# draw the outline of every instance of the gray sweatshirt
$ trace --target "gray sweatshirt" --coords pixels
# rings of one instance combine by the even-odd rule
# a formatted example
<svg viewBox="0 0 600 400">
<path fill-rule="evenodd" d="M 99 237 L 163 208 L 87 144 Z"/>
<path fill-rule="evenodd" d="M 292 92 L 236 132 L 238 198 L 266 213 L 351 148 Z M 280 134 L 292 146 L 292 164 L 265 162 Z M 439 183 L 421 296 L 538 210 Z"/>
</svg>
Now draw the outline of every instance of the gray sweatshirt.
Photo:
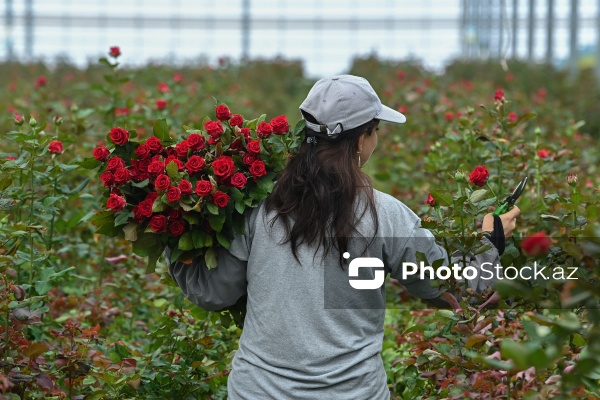
<svg viewBox="0 0 600 400">
<path fill-rule="evenodd" d="M 235 236 L 230 248 L 218 251 L 218 267 L 209 271 L 199 258 L 191 266 L 169 261 L 170 249 L 165 250 L 170 274 L 190 301 L 207 310 L 218 310 L 233 305 L 243 294 L 248 296 L 244 327 L 228 381 L 228 395 L 230 400 L 287 399 L 340 399 L 388 400 L 390 396 L 385 369 L 380 355 L 384 331 L 385 303 L 385 287 L 365 290 L 354 289 L 348 282 L 352 279 L 375 279 L 377 268 L 360 268 L 357 278 L 349 278 L 348 265 L 341 269 L 338 253 L 323 257 L 323 249 L 301 245 L 299 249 L 299 263 L 293 256 L 289 244 L 280 244 L 285 235 L 284 226 L 278 221 L 271 229 L 269 222 L 273 215 L 266 215 L 262 205 L 248 214 L 245 234 Z M 402 277 L 402 262 L 416 262 L 416 252 L 422 252 L 429 263 L 441 259 L 444 265 L 449 265 L 446 251 L 437 244 L 429 231 L 420 227 L 420 218 L 398 199 L 379 191 L 375 191 L 379 228 L 374 242 L 357 239 L 349 244 L 350 261 L 359 256 L 382 260 L 385 273 L 398 280 L 411 295 L 424 299 L 431 299 L 440 296 L 441 290 L 432 288 L 428 279 L 420 279 L 418 275 Z M 468 258 L 472 266 L 479 267 L 483 262 L 499 263 L 498 251 L 492 246 L 486 252 Z M 367 211 L 357 225 L 357 230 L 365 237 L 373 237 L 375 223 Z M 476 281 L 468 282 L 477 292 L 494 281 Z M 481 242 L 491 245 L 485 237 Z"/>
</svg>

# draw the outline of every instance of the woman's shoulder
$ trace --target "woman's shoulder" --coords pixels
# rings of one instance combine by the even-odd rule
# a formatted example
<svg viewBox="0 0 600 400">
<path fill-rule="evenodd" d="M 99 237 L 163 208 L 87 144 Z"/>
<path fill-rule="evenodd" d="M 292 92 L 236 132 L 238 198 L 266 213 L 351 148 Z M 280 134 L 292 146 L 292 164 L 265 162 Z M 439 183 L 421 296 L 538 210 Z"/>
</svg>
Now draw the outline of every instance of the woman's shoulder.
<svg viewBox="0 0 600 400">
<path fill-rule="evenodd" d="M 416 224 L 420 222 L 419 216 L 400 200 L 388 194 L 375 189 L 374 190 L 374 197 L 378 215 L 378 219 L 385 224 L 390 224 L 396 227 L 401 227 L 405 230 L 412 230 Z"/>
</svg>

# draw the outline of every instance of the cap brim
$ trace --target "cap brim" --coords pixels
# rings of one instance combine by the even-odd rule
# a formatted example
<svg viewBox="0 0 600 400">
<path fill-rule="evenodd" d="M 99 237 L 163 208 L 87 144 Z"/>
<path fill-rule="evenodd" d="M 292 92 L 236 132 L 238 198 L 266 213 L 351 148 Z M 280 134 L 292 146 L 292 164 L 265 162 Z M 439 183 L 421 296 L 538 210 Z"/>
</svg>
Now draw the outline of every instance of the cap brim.
<svg viewBox="0 0 600 400">
<path fill-rule="evenodd" d="M 375 118 L 386 121 L 396 123 L 406 123 L 406 117 L 401 113 L 389 107 L 382 105 L 382 110 Z"/>
</svg>

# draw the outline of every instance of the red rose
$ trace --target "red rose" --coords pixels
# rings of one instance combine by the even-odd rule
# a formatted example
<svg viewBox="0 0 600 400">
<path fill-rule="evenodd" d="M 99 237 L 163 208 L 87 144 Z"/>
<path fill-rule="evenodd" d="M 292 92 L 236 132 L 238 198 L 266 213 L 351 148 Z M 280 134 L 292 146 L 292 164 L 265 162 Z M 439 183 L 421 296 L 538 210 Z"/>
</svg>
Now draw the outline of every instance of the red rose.
<svg viewBox="0 0 600 400">
<path fill-rule="evenodd" d="M 222 104 L 221 104 L 216 107 L 216 116 L 218 120 L 223 121 L 229 120 L 232 116 L 232 114 L 230 110 L 226 105 Z"/>
<path fill-rule="evenodd" d="M 179 188 L 174 186 L 170 186 L 167 190 L 166 195 L 168 201 L 170 202 L 174 202 L 179 200 L 181 196 L 181 192 Z"/>
<path fill-rule="evenodd" d="M 210 137 L 208 141 L 209 145 L 212 145 L 213 146 L 220 142 L 220 138 Z"/>
<path fill-rule="evenodd" d="M 204 127 L 208 134 L 213 138 L 218 138 L 224 133 L 224 129 L 220 121 L 214 121 L 210 120 L 210 121 L 205 122 Z"/>
<path fill-rule="evenodd" d="M 117 156 L 115 156 L 108 160 L 107 166 L 107 170 L 109 171 L 113 171 L 119 168 L 124 168 L 125 164 L 124 160 Z"/>
<path fill-rule="evenodd" d="M 181 211 L 177 209 L 170 209 L 169 211 L 168 218 L 171 222 L 171 220 L 180 219 L 181 217 Z"/>
<path fill-rule="evenodd" d="M 152 210 L 153 204 L 155 199 L 148 199 L 147 197 L 147 199 L 139 203 L 139 206 L 140 214 L 148 218 L 152 216 Z"/>
<path fill-rule="evenodd" d="M 201 180 L 196 183 L 195 193 L 199 196 L 202 197 L 206 196 L 212 192 L 213 186 L 211 182 L 207 180 Z"/>
<path fill-rule="evenodd" d="M 251 133 L 249 128 L 241 128 L 240 132 L 244 137 L 246 140 L 250 140 L 251 136 Z"/>
<path fill-rule="evenodd" d="M 205 159 L 197 155 L 192 155 L 188 161 L 185 165 L 185 166 L 190 173 L 195 173 L 200 171 L 204 168 L 205 164 Z"/>
<path fill-rule="evenodd" d="M 185 168 L 183 162 L 174 156 L 169 156 L 165 161 L 165 167 L 169 165 L 170 162 L 174 162 L 180 172 L 184 170 Z"/>
<path fill-rule="evenodd" d="M 518 116 L 515 112 L 511 112 L 510 114 L 509 112 L 508 118 L 509 122 L 516 122 L 518 120 Z"/>
<path fill-rule="evenodd" d="M 113 185 L 115 181 L 114 177 L 112 173 L 108 171 L 106 171 L 100 175 L 100 179 L 103 184 L 103 186 L 108 188 L 109 187 Z"/>
<path fill-rule="evenodd" d="M 156 160 L 151 162 L 151 163 L 148 167 L 148 172 L 154 174 L 158 174 L 164 172 L 165 166 L 164 162 Z"/>
<path fill-rule="evenodd" d="M 156 199 L 161 196 L 156 192 L 149 192 L 146 196 L 145 200 L 148 200 L 152 202 L 153 203 L 155 199 Z"/>
<path fill-rule="evenodd" d="M 129 140 L 129 132 L 119 127 L 116 127 L 111 129 L 109 136 L 113 143 L 117 145 L 122 145 L 126 144 Z"/>
<path fill-rule="evenodd" d="M 242 160 L 245 165 L 251 165 L 251 164 L 259 159 L 257 155 L 248 153 L 244 155 Z"/>
<path fill-rule="evenodd" d="M 47 83 L 47 79 L 46 77 L 42 75 L 43 76 L 38 77 L 36 84 L 36 87 L 40 88 L 41 87 L 45 86 Z"/>
<path fill-rule="evenodd" d="M 506 99 L 505 98 L 503 91 L 500 89 L 498 89 L 495 93 L 494 97 L 495 101 L 502 102 Z"/>
<path fill-rule="evenodd" d="M 470 173 L 469 178 L 469 183 L 472 183 L 478 186 L 484 186 L 486 182 L 489 177 L 489 173 L 486 167 L 484 166 L 478 166 Z"/>
<path fill-rule="evenodd" d="M 265 122 L 261 122 L 258 126 L 257 129 L 257 133 L 258 137 L 265 138 L 270 136 L 273 132 L 273 128 L 270 124 Z"/>
<path fill-rule="evenodd" d="M 136 205 L 135 205 L 132 210 L 134 214 L 133 220 L 138 223 L 144 222 L 145 216 L 142 212 L 142 210 L 140 206 L 140 204 Z"/>
<path fill-rule="evenodd" d="M 177 156 L 181 158 L 183 158 L 187 157 L 190 148 L 189 144 L 186 139 L 176 145 Z"/>
<path fill-rule="evenodd" d="M 526 255 L 530 257 L 533 257 L 546 254 L 549 252 L 551 245 L 551 239 L 547 236 L 545 232 L 539 232 L 524 238 L 521 244 L 521 247 Z"/>
<path fill-rule="evenodd" d="M 150 179 L 150 175 L 146 172 L 142 172 L 138 170 L 135 170 L 132 176 L 133 179 L 138 182 L 141 182 L 147 179 Z"/>
<path fill-rule="evenodd" d="M 155 153 L 159 153 L 163 150 L 163 146 L 161 142 L 157 137 L 153 136 L 151 136 L 146 140 L 145 145 L 149 148 L 151 152 Z"/>
<path fill-rule="evenodd" d="M 160 92 L 163 93 L 169 92 L 169 86 L 165 83 L 162 82 L 158 84 L 157 87 Z"/>
<path fill-rule="evenodd" d="M 123 116 L 128 116 L 130 113 L 131 112 L 129 108 L 127 107 L 123 107 L 121 108 L 115 108 L 114 113 L 114 115 L 118 117 Z"/>
<path fill-rule="evenodd" d="M 222 208 L 226 207 L 230 199 L 230 196 L 225 193 L 221 191 L 218 191 L 214 193 L 213 197 L 213 201 L 218 207 Z"/>
<path fill-rule="evenodd" d="M 154 183 L 155 189 L 157 190 L 161 190 L 163 191 L 168 189 L 171 183 L 170 179 L 167 175 L 163 174 L 160 174 L 156 179 Z"/>
<path fill-rule="evenodd" d="M 120 48 L 117 46 L 112 46 L 114 47 L 110 47 L 110 53 L 109 51 L 110 56 L 114 57 L 115 58 L 119 57 L 121 54 Z"/>
<path fill-rule="evenodd" d="M 181 236 L 185 231 L 185 224 L 183 220 L 181 220 L 177 219 L 177 220 L 170 221 L 169 230 L 172 235 L 177 236 Z"/>
<path fill-rule="evenodd" d="M 61 154 L 63 151 L 63 146 L 62 142 L 58 141 L 53 141 L 49 144 L 48 148 L 50 153 L 55 154 Z"/>
<path fill-rule="evenodd" d="M 273 129 L 273 133 L 276 134 L 280 135 L 288 132 L 290 127 L 289 126 L 288 121 L 285 115 L 281 115 L 276 117 L 271 120 L 270 125 L 271 125 Z"/>
<path fill-rule="evenodd" d="M 266 170 L 265 165 L 261 160 L 257 160 L 252 163 L 249 169 L 250 173 L 252 174 L 255 179 L 263 176 L 267 174 Z"/>
<path fill-rule="evenodd" d="M 427 198 L 424 203 L 429 205 L 433 207 L 435 205 L 435 201 L 431 194 L 429 193 L 427 197 Z"/>
<path fill-rule="evenodd" d="M 99 161 L 106 161 L 110 155 L 110 151 L 104 145 L 100 145 L 94 149 L 94 158 Z"/>
<path fill-rule="evenodd" d="M 155 101 L 156 107 L 159 110 L 164 110 L 167 106 L 167 101 L 163 99 L 158 99 Z"/>
<path fill-rule="evenodd" d="M 15 111 L 13 118 L 13 122 L 14 120 L 15 125 L 19 126 L 23 124 L 24 123 L 24 119 L 22 115 L 20 113 L 16 112 Z"/>
<path fill-rule="evenodd" d="M 141 160 L 148 158 L 151 155 L 150 150 L 148 146 L 144 144 L 141 144 L 143 145 L 139 145 L 135 150 L 135 153 L 138 159 Z"/>
<path fill-rule="evenodd" d="M 572 173 L 571 173 L 567 176 L 566 180 L 569 185 L 573 187 L 576 187 L 578 183 L 578 178 L 576 174 Z"/>
<path fill-rule="evenodd" d="M 231 185 L 237 188 L 242 188 L 246 185 L 247 181 L 247 179 L 245 175 L 241 172 L 237 172 L 231 176 Z"/>
<path fill-rule="evenodd" d="M 114 175 L 115 183 L 119 185 L 122 185 L 126 183 L 131 179 L 131 175 L 129 170 L 125 168 L 120 168 L 115 171 Z"/>
<path fill-rule="evenodd" d="M 205 139 L 202 135 L 195 133 L 193 133 L 188 136 L 187 141 L 190 148 L 194 151 L 202 150 L 205 146 Z"/>
<path fill-rule="evenodd" d="M 545 159 L 546 158 L 550 156 L 550 151 L 546 149 L 542 149 L 537 152 L 538 157 Z"/>
<path fill-rule="evenodd" d="M 240 138 L 236 139 L 230 144 L 229 149 L 239 151 L 243 149 L 243 144 Z"/>
<path fill-rule="evenodd" d="M 445 115 L 445 119 L 450 122 L 454 119 L 454 113 L 451 112 L 447 112 Z"/>
<path fill-rule="evenodd" d="M 165 232 L 166 232 L 167 223 L 167 219 L 166 216 L 162 215 L 156 215 L 151 218 L 150 222 L 150 226 L 153 231 L 158 233 Z"/>
<path fill-rule="evenodd" d="M 214 171 L 214 174 L 221 179 L 225 179 L 229 177 L 234 173 L 235 167 L 234 161 L 231 157 L 227 156 L 220 156 L 212 162 L 212 166 Z"/>
<path fill-rule="evenodd" d="M 260 141 L 258 140 L 249 140 L 246 147 L 248 152 L 252 154 L 259 154 L 261 150 L 260 143 Z"/>
<path fill-rule="evenodd" d="M 231 126 L 234 126 L 241 127 L 244 121 L 243 117 L 242 116 L 238 114 L 234 114 L 231 118 L 229 122 Z"/>
<path fill-rule="evenodd" d="M 123 197 L 113 193 L 111 193 L 107 202 L 107 207 L 115 212 L 118 212 L 124 209 L 126 205 L 126 201 Z"/>
<path fill-rule="evenodd" d="M 182 179 L 181 179 L 178 186 L 182 195 L 184 196 L 191 195 L 193 191 L 192 185 L 191 184 L 188 180 Z"/>
</svg>

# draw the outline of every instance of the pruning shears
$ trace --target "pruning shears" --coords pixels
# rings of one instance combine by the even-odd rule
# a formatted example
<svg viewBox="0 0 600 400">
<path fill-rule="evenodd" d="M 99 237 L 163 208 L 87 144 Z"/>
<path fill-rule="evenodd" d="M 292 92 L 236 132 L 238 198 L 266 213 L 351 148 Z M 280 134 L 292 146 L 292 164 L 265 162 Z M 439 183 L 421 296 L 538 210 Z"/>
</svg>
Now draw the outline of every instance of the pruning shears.
<svg viewBox="0 0 600 400">
<path fill-rule="evenodd" d="M 516 201 L 520 196 L 524 190 L 528 179 L 527 175 L 525 178 L 523 178 L 511 195 L 508 196 L 505 201 L 501 203 L 499 207 L 492 213 L 498 216 L 510 210 L 513 206 Z"/>
</svg>

